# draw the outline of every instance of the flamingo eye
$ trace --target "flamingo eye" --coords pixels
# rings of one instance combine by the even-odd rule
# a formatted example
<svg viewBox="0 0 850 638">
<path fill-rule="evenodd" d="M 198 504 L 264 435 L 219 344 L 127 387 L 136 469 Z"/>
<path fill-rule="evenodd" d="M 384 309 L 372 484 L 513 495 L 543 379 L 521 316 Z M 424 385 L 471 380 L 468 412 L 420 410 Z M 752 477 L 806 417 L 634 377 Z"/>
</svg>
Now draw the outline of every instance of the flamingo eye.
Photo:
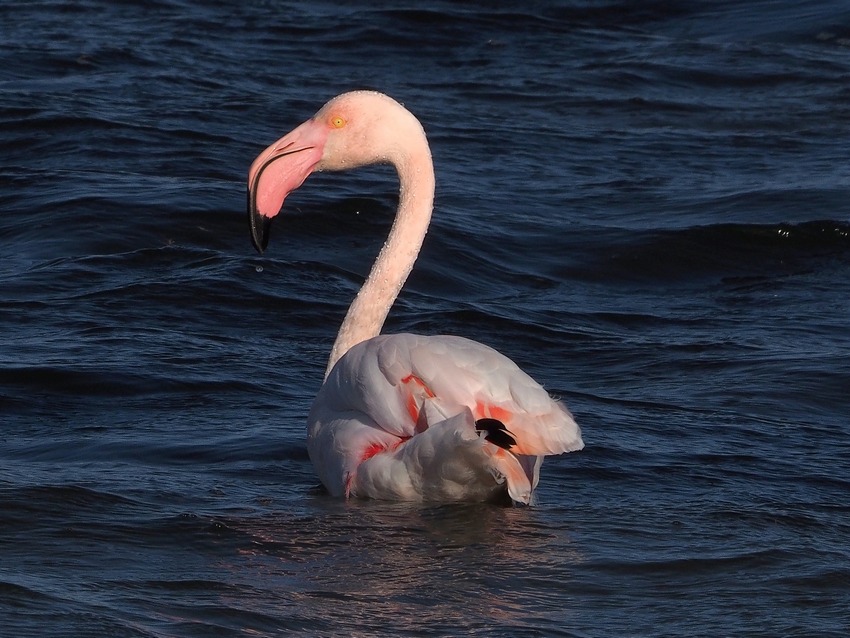
<svg viewBox="0 0 850 638">
<path fill-rule="evenodd" d="M 344 127 L 346 123 L 345 119 L 339 116 L 335 116 L 330 119 L 330 123 L 332 127 L 338 129 Z"/>
</svg>

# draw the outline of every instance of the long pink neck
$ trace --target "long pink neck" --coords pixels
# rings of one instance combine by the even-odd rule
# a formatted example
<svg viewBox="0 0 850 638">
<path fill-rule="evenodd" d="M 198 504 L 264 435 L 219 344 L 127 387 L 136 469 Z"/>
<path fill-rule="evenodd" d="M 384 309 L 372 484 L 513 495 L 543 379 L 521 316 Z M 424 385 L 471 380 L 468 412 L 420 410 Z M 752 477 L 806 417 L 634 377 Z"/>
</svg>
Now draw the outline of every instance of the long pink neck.
<svg viewBox="0 0 850 638">
<path fill-rule="evenodd" d="M 391 231 L 364 284 L 349 308 L 332 349 L 325 375 L 325 379 L 335 364 L 352 346 L 378 335 L 392 306 L 414 265 L 428 228 L 432 212 L 435 186 L 434 170 L 429 149 L 424 134 L 419 142 L 395 163 L 400 182 L 399 205 Z"/>
</svg>

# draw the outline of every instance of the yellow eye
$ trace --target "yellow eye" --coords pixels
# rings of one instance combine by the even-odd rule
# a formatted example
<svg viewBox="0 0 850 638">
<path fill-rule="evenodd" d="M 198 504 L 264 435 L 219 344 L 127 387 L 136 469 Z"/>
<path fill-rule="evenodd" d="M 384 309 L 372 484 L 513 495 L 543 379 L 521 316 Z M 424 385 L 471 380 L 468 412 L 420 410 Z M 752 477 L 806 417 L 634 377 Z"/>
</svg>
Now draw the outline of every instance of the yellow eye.
<svg viewBox="0 0 850 638">
<path fill-rule="evenodd" d="M 335 116 L 330 119 L 331 126 L 338 129 L 344 127 L 346 123 L 345 119 L 339 116 Z"/>
</svg>

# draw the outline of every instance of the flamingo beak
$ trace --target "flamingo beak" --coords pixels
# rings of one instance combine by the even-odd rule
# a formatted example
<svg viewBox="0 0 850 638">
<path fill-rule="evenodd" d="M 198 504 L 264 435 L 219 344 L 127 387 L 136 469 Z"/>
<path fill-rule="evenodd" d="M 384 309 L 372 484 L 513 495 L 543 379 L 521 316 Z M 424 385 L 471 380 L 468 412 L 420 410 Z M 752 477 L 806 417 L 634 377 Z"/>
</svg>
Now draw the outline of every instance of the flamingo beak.
<svg viewBox="0 0 850 638">
<path fill-rule="evenodd" d="M 247 206 L 252 242 L 257 251 L 262 254 L 268 245 L 271 222 L 279 213 L 288 194 L 299 187 L 316 168 L 322 158 L 328 133 L 327 125 L 312 119 L 301 125 L 266 149 L 255 159 L 250 168 L 248 176 Z"/>
</svg>

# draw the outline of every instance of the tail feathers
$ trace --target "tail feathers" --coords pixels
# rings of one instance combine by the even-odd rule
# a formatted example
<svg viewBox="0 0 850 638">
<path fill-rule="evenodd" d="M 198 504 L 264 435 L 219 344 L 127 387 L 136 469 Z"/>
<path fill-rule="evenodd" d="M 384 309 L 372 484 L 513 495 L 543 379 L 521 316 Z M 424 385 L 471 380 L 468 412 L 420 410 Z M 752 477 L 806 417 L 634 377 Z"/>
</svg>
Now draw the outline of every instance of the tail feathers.
<svg viewBox="0 0 850 638">
<path fill-rule="evenodd" d="M 510 449 L 516 454 L 535 456 L 552 455 L 581 450 L 584 446 L 579 427 L 568 410 L 561 403 L 553 403 L 552 409 L 545 413 L 537 415 L 525 414 L 514 414 L 504 422 L 507 427 L 516 438 L 516 445 Z"/>
<path fill-rule="evenodd" d="M 474 410 L 467 408 L 462 409 L 474 415 L 475 430 L 484 434 L 484 438 L 495 445 L 509 450 L 514 454 L 534 457 L 559 454 L 581 450 L 584 446 L 579 426 L 565 406 L 559 402 L 550 400 L 546 410 L 538 413 L 523 412 L 517 405 L 509 402 L 501 405 L 490 405 L 483 401 L 477 401 Z M 444 421 L 456 408 L 445 404 L 438 396 L 423 401 L 419 420 L 429 425 Z M 417 433 L 425 429 L 421 424 L 417 424 Z"/>
</svg>

